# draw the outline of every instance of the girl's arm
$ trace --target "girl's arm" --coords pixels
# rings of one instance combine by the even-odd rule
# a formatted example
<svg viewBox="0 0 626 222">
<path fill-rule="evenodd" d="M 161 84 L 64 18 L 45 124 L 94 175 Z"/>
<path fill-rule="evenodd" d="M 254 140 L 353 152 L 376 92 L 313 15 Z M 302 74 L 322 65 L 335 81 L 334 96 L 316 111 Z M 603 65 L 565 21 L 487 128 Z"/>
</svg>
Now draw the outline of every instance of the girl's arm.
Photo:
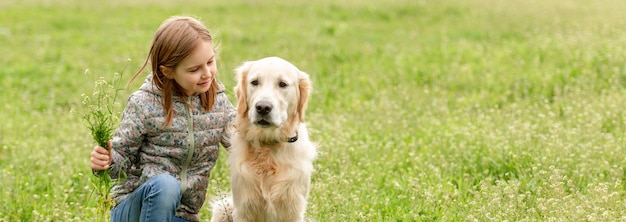
<svg viewBox="0 0 626 222">
<path fill-rule="evenodd" d="M 226 123 L 224 126 L 222 133 L 221 140 L 220 142 L 225 149 L 230 152 L 230 137 L 234 131 L 234 122 L 236 115 L 236 111 L 234 107 L 230 101 L 228 99 L 225 93 L 222 92 L 217 94 L 217 101 L 222 100 L 225 107 L 224 106 L 225 113 Z"/>
<path fill-rule="evenodd" d="M 145 119 L 142 110 L 137 101 L 139 95 L 131 95 L 124 110 L 120 124 L 112 140 L 112 158 L 113 156 L 112 164 L 110 168 L 110 176 L 113 178 L 125 177 L 125 173 L 129 171 L 133 164 L 138 162 L 138 151 L 144 139 L 145 131 Z"/>
</svg>

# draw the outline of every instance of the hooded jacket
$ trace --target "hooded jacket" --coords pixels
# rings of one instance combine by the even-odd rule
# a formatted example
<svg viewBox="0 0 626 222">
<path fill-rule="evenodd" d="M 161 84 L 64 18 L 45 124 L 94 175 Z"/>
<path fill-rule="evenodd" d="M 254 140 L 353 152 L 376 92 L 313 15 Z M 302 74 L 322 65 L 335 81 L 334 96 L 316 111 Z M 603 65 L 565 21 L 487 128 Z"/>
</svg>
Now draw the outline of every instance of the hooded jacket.
<svg viewBox="0 0 626 222">
<path fill-rule="evenodd" d="M 176 211 L 176 216 L 189 221 L 199 221 L 199 211 L 204 203 L 211 170 L 214 166 L 218 157 L 219 146 L 220 142 L 225 148 L 229 148 L 227 128 L 234 120 L 236 112 L 224 92 L 224 86 L 220 83 L 213 107 L 207 112 L 201 105 L 199 94 L 185 98 L 192 108 L 187 106 L 178 96 L 173 96 L 173 102 L 172 106 L 174 113 L 172 125 L 163 127 L 166 115 L 162 105 L 161 91 L 152 82 L 150 75 L 146 80 L 138 90 L 130 95 L 119 126 L 112 140 L 113 156 L 110 174 L 112 178 L 124 178 L 111 189 L 116 204 L 122 201 L 139 186 L 154 176 L 161 174 L 168 174 L 176 178 L 181 183 L 182 198 L 179 206 Z"/>
</svg>

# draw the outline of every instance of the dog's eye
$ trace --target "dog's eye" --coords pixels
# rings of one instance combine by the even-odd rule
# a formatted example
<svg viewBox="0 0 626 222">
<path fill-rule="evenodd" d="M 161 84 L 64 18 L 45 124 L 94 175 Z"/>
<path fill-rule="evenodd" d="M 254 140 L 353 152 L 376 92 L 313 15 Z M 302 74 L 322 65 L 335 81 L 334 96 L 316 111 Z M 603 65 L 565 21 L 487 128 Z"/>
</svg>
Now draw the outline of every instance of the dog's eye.
<svg viewBox="0 0 626 222">
<path fill-rule="evenodd" d="M 279 87 L 284 88 L 288 86 L 288 84 L 284 82 L 280 82 L 279 85 Z"/>
<path fill-rule="evenodd" d="M 258 80 L 254 80 L 250 82 L 251 85 L 256 86 L 258 85 Z"/>
</svg>

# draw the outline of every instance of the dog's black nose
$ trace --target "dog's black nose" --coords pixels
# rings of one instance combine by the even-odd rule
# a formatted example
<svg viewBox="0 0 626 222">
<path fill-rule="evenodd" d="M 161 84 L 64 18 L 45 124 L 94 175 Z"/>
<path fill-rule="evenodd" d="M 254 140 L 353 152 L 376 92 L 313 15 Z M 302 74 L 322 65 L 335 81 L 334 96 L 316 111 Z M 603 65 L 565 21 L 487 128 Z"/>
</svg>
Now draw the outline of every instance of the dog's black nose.
<svg viewBox="0 0 626 222">
<path fill-rule="evenodd" d="M 272 104 L 266 101 L 258 101 L 256 105 L 256 110 L 258 114 L 262 115 L 266 115 L 270 113 L 271 112 L 273 107 Z"/>
</svg>

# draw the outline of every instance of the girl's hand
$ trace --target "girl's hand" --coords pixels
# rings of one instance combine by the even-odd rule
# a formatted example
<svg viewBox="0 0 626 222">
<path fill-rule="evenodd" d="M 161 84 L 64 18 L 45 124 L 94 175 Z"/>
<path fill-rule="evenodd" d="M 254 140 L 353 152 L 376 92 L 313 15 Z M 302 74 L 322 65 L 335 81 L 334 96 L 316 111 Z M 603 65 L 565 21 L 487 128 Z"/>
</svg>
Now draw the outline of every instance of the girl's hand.
<svg viewBox="0 0 626 222">
<path fill-rule="evenodd" d="M 110 166 L 112 158 L 112 152 L 111 152 L 104 148 L 100 146 L 95 146 L 92 152 L 91 153 L 91 157 L 90 159 L 91 163 L 91 167 L 92 169 L 97 171 L 102 170 L 107 170 Z M 111 145 L 110 140 L 107 144 L 110 151 Z"/>
</svg>

